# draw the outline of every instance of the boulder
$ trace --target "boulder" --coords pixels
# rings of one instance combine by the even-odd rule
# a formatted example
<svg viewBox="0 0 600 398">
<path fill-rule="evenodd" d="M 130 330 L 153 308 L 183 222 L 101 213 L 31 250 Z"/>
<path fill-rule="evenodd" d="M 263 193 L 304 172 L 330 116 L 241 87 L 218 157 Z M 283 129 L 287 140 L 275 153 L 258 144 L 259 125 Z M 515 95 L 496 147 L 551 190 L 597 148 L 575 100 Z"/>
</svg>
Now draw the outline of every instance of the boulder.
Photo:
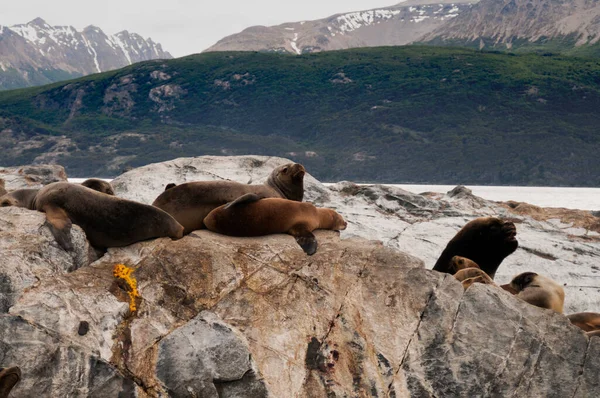
<svg viewBox="0 0 600 398">
<path fill-rule="evenodd" d="M 0 345 L 4 347 L 2 363 L 20 365 L 24 375 L 13 396 L 261 397 L 386 396 L 505 396 L 510 394 L 553 397 L 577 396 L 577 392 L 597 390 L 600 364 L 592 354 L 599 350 L 600 338 L 589 339 L 562 315 L 528 305 L 495 286 L 476 285 L 465 291 L 453 277 L 425 269 L 421 260 L 373 241 L 341 238 L 333 231 L 317 231 L 320 248 L 314 256 L 306 256 L 291 236 L 278 235 L 256 238 L 234 238 L 198 230 L 178 241 L 163 238 L 114 249 L 92 264 L 67 273 L 52 274 L 25 290 L 1 321 Z M 128 289 L 111 273 L 116 263 L 132 267 L 139 294 L 136 311 L 130 312 Z"/>
<path fill-rule="evenodd" d="M 40 188 L 45 185 L 55 182 L 63 181 L 67 181 L 67 175 L 63 166 L 57 165 L 31 165 L 29 166 L 7 167 L 0 167 L 0 179 L 3 179 L 5 183 L 5 189 L 9 191 L 26 188 Z"/>
<path fill-rule="evenodd" d="M 0 270 L 0 313 L 6 313 L 25 289 L 44 279 L 54 275 L 70 272 L 89 264 L 96 258 L 95 253 L 87 241 L 84 232 L 75 225 L 72 230 L 72 238 L 75 245 L 75 251 L 68 253 L 62 250 L 55 240 L 45 223 L 45 217 L 43 213 L 15 207 L 2 207 L 0 211 L 0 257 L 3 265 Z"/>
</svg>

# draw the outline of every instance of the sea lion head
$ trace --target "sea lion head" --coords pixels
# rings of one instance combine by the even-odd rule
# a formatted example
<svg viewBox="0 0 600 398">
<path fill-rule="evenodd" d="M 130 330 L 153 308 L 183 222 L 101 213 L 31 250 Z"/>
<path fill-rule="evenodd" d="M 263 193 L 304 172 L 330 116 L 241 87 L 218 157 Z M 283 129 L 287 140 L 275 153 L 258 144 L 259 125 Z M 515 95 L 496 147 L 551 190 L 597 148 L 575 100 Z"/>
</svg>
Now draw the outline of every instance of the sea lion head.
<svg viewBox="0 0 600 398">
<path fill-rule="evenodd" d="M 170 183 L 165 186 L 165 191 L 166 191 L 177 186 L 175 183 Z"/>
<path fill-rule="evenodd" d="M 99 192 L 110 195 L 114 196 L 114 192 L 111 184 L 103 180 L 92 178 L 88 179 L 81 183 L 81 185 Z"/>
<path fill-rule="evenodd" d="M 450 262 L 451 263 L 451 267 L 454 271 L 451 271 L 455 273 L 463 269 L 472 268 L 480 269 L 478 268 L 480 268 L 477 263 L 465 257 L 459 256 L 453 256 Z"/>
<path fill-rule="evenodd" d="M 538 275 L 537 273 L 531 272 L 525 272 L 520 274 L 513 278 L 509 285 L 511 290 L 504 289 L 510 291 L 516 291 L 517 293 L 522 291 L 533 283 Z"/>
<path fill-rule="evenodd" d="M 451 261 L 452 257 L 459 256 L 467 258 L 475 262 L 486 273 L 493 278 L 497 269 L 503 260 L 517 249 L 518 245 L 516 228 L 514 223 L 494 217 L 481 217 L 473 220 L 466 224 L 450 241 L 445 248 L 433 269 L 442 272 L 453 273 Z"/>
<path fill-rule="evenodd" d="M 282 194 L 282 197 L 296 201 L 302 201 L 304 192 L 303 180 L 306 172 L 303 166 L 297 163 L 288 163 L 274 169 L 268 179 L 267 184 L 275 189 Z"/>
<path fill-rule="evenodd" d="M 325 229 L 339 231 L 347 229 L 347 223 L 342 216 L 333 209 L 325 208 L 318 208 L 319 222 L 319 229 Z"/>
<path fill-rule="evenodd" d="M 18 206 L 18 202 L 15 198 L 8 195 L 4 195 L 0 197 L 0 207 L 5 207 Z"/>
</svg>

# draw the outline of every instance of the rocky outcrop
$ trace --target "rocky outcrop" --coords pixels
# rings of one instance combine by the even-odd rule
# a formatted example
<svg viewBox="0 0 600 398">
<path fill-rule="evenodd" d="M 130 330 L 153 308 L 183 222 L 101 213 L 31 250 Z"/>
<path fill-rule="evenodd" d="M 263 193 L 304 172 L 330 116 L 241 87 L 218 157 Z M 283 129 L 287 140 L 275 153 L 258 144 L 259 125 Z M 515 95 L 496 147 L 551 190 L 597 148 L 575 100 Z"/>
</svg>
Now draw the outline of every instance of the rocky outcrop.
<svg viewBox="0 0 600 398">
<path fill-rule="evenodd" d="M 510 219 L 517 224 L 519 249 L 502 263 L 494 279 L 501 283 L 507 283 L 513 276 L 525 271 L 537 272 L 565 284 L 566 298 L 565 313 L 600 310 L 600 297 L 596 282 L 600 274 L 600 233 L 594 223 L 600 219 L 588 211 L 557 210 L 547 209 L 540 217 L 513 208 L 507 204 L 497 203 L 477 197 L 464 187 L 456 189 L 447 194 L 415 194 L 393 186 L 375 185 L 358 185 L 348 182 L 324 185 L 308 174 L 305 178 L 305 199 L 318 205 L 335 208 L 348 222 L 348 229 L 342 232 L 342 238 L 357 237 L 380 240 L 387 247 L 402 251 L 422 259 L 429 268 L 433 266 L 446 244 L 462 226 L 474 218 L 484 216 L 497 216 Z M 142 167 L 124 174 L 112 181 L 118 195 L 150 204 L 163 191 L 166 184 L 198 180 L 229 179 L 244 183 L 259 183 L 265 180 L 273 168 L 290 161 L 282 158 L 257 156 L 219 157 L 204 156 L 193 158 L 183 158 Z"/>
<path fill-rule="evenodd" d="M 445 396 L 504 395 L 515 391 L 531 396 L 576 396 L 576 392 L 598 388 L 598 367 L 590 353 L 598 349 L 599 339 L 589 340 L 563 316 L 533 307 L 494 287 L 476 285 L 465 292 L 453 277 L 423 269 L 421 260 L 371 241 L 338 238 L 334 232 L 317 232 L 321 250 L 308 258 L 288 235 L 259 238 L 230 238 L 199 230 L 178 241 L 161 239 L 112 250 L 93 264 L 70 273 L 51 276 L 22 292 L 16 304 L 0 318 L 5 362 L 22 365 L 24 377 L 15 390 L 16 396 L 67 396 L 80 394 L 91 396 L 200 396 L 205 397 L 264 396 Z M 130 313 L 126 289 L 112 275 L 112 267 L 119 262 L 134 267 L 139 294 L 137 311 Z"/>
<path fill-rule="evenodd" d="M 466 290 L 451 276 L 428 270 L 447 242 L 466 221 L 478 215 L 501 215 L 516 220 L 521 247 L 500 266 L 504 278 L 510 270 L 537 271 L 536 266 L 547 267 L 542 273 L 554 278 L 559 265 L 568 267 L 574 281 L 597 256 L 598 242 L 582 238 L 583 233 L 559 220 L 537 220 L 517 213 L 509 206 L 474 197 L 466 188 L 458 188 L 448 195 L 418 195 L 387 186 L 360 186 L 346 182 L 327 187 L 306 175 L 306 199 L 334 207 L 349 220 L 349 228 L 341 234 L 318 230 L 319 251 L 307 257 L 291 236 L 278 235 L 256 238 L 232 238 L 201 230 L 176 241 L 163 238 L 112 249 L 92 263 L 81 230 L 73 228 L 79 261 L 60 250 L 43 224 L 43 215 L 24 209 L 0 208 L 1 241 L 0 254 L 14 270 L 9 284 L 11 300 L 0 314 L 1 365 L 20 365 L 24 375 L 13 396 L 232 397 L 309 397 L 342 396 L 434 397 L 513 396 L 577 397 L 592 396 L 600 387 L 600 339 L 588 338 L 562 315 L 527 304 L 493 285 L 475 285 Z M 208 157 L 178 159 L 130 171 L 112 182 L 118 195 L 150 203 L 170 182 L 225 178 L 257 183 L 287 159 L 249 156 L 224 158 Z M 589 310 L 598 298 L 590 289 L 579 295 L 567 284 L 568 306 Z M 118 279 L 113 272 L 117 264 L 130 268 L 133 280 Z M 568 249 L 585 248 L 589 251 L 570 255 Z M 30 274 L 37 276 L 22 283 L 13 281 Z"/>
<path fill-rule="evenodd" d="M 0 167 L 0 179 L 4 180 L 5 188 L 8 191 L 25 188 L 39 188 L 52 182 L 67 181 L 67 176 L 63 167 L 59 165 L 34 165 L 30 166 L 6 167 Z"/>
</svg>

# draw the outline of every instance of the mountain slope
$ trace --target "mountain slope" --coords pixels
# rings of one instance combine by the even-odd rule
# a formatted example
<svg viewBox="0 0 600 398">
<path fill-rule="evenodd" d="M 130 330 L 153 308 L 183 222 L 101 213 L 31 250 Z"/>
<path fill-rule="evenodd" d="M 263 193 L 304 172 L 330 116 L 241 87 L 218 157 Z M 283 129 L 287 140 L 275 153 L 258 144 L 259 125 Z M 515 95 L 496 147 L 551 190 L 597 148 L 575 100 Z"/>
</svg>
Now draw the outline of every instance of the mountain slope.
<svg viewBox="0 0 600 398">
<path fill-rule="evenodd" d="M 120 70 L 89 76 L 65 83 L 0 93 L 0 140 L 2 165 L 57 162 L 66 166 L 70 176 L 117 175 L 123 168 L 182 156 L 255 153 L 290 157 L 307 165 L 314 176 L 327 181 L 346 179 L 367 181 L 539 185 L 600 185 L 600 162 L 596 161 L 600 145 L 597 127 L 600 123 L 600 61 L 564 57 L 486 53 L 464 49 L 409 46 L 337 51 L 296 56 L 260 53 L 208 53 L 172 60 L 143 62 Z"/>
<path fill-rule="evenodd" d="M 0 27 L 0 90 L 45 84 L 74 77 L 116 69 L 137 62 L 160 58 L 172 58 L 168 52 L 163 51 L 161 46 L 150 39 L 146 40 L 134 33 L 123 31 L 113 36 L 106 35 L 100 28 L 89 26 L 80 32 L 70 26 L 51 26 L 38 17 L 29 23 L 7 27 Z"/>
<path fill-rule="evenodd" d="M 596 1 L 580 0 L 483 0 L 422 38 L 421 40 L 432 44 L 463 45 L 481 48 L 552 51 L 575 54 L 582 53 L 600 55 L 600 50 L 597 44 L 600 39 L 600 3 Z"/>
<path fill-rule="evenodd" d="M 224 38 L 205 51 L 264 51 L 296 54 L 361 47 L 392 45 L 404 45 L 418 39 L 469 8 L 475 0 L 463 0 L 458 2 L 451 0 L 412 0 L 389 7 L 334 15 L 325 19 L 288 23 L 272 27 L 256 26 L 248 28 L 241 32 Z"/>
</svg>

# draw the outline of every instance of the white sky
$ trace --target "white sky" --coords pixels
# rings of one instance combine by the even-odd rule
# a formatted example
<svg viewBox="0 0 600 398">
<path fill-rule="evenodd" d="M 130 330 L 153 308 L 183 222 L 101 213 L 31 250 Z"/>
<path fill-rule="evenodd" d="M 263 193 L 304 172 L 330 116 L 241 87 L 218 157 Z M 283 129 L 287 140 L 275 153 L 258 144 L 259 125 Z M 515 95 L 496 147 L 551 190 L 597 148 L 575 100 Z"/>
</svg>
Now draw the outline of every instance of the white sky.
<svg viewBox="0 0 600 398">
<path fill-rule="evenodd" d="M 281 23 L 324 18 L 333 14 L 395 5 L 403 0 L 218 0 L 211 1 L 201 0 L 19 0 L 0 0 L 0 25 L 8 26 L 28 22 L 37 17 L 42 17 L 49 25 L 71 25 L 80 30 L 89 25 L 97 25 L 107 34 L 113 34 L 123 30 L 134 32 L 158 42 L 175 57 L 200 52 L 224 37 L 254 25 L 276 25 Z"/>
</svg>

